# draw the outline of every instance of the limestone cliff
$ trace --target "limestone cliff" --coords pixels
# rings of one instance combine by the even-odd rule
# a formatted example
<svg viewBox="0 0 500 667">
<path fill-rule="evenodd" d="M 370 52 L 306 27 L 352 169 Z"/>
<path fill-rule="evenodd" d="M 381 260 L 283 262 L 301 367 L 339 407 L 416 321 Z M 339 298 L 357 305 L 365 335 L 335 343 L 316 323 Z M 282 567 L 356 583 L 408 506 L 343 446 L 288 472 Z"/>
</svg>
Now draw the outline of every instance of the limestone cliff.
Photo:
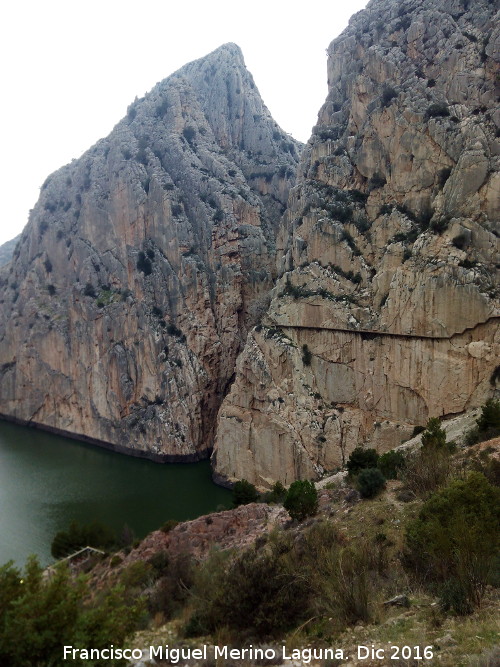
<svg viewBox="0 0 500 667">
<path fill-rule="evenodd" d="M 276 224 L 283 212 L 302 146 L 285 134 L 270 117 L 236 44 L 226 44 L 211 54 L 182 68 L 129 107 L 126 118 L 83 156 L 50 176 L 44 183 L 39 200 L 17 246 L 12 263 L 0 274 L 0 414 L 100 441 L 151 457 L 196 459 L 211 449 L 216 414 L 234 371 L 235 360 L 249 330 L 266 308 L 266 295 L 274 281 Z"/>
<path fill-rule="evenodd" d="M 486 400 L 499 378 L 499 282 L 500 110 L 498 106 L 500 22 L 495 2 L 464 0 L 373 0 L 366 9 L 354 16 L 345 32 L 328 47 L 328 95 L 301 161 L 297 184 L 292 191 L 278 242 L 279 278 L 263 323 L 251 332 L 237 366 L 236 379 L 221 408 L 214 461 L 220 480 L 244 477 L 262 487 L 278 479 L 287 483 L 298 477 L 312 477 L 341 465 L 355 446 L 364 443 L 383 451 L 398 444 L 431 416 L 457 414 Z"/>
</svg>

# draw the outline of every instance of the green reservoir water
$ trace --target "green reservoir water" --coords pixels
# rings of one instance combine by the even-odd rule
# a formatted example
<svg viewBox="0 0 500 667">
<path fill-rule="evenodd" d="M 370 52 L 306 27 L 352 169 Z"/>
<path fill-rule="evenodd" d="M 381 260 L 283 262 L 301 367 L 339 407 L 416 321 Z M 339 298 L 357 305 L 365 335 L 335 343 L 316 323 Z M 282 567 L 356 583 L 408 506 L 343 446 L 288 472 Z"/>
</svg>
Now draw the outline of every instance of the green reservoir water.
<svg viewBox="0 0 500 667">
<path fill-rule="evenodd" d="M 167 519 L 187 520 L 215 510 L 220 505 L 230 506 L 231 493 L 211 482 L 211 469 L 208 461 L 189 464 L 160 464 L 119 454 L 67 438 L 0 421 L 0 565 L 11 559 L 22 566 L 29 554 L 37 554 L 43 566 L 51 562 L 50 545 L 55 532 L 67 528 L 71 521 L 89 522 L 96 519 L 105 523 L 120 533 L 126 523 L 139 538 L 160 527 Z"/>
</svg>

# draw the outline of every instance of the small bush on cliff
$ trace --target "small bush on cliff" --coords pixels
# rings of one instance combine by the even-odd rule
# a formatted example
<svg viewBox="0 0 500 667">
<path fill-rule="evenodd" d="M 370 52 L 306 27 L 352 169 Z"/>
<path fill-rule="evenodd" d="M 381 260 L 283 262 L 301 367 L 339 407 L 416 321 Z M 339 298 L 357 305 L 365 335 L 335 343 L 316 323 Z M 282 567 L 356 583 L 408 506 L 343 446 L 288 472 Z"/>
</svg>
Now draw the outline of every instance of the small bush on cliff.
<svg viewBox="0 0 500 667">
<path fill-rule="evenodd" d="M 383 90 L 381 99 L 381 103 L 382 107 L 387 107 L 393 99 L 397 97 L 398 95 L 397 91 L 394 88 L 390 87 L 385 87 Z"/>
<path fill-rule="evenodd" d="M 406 564 L 417 572 L 423 580 L 441 586 L 448 584 L 442 590 L 444 607 L 452 608 L 456 613 L 466 613 L 479 604 L 486 586 L 490 580 L 500 545 L 500 490 L 489 483 L 481 473 L 473 472 L 464 480 L 457 480 L 431 496 L 424 505 L 417 519 L 409 523 L 406 532 Z"/>
<path fill-rule="evenodd" d="M 454 451 L 456 445 L 452 442 L 448 442 L 446 438 L 446 432 L 441 428 L 441 424 L 439 418 L 430 418 L 422 435 L 422 448 L 430 450 L 447 450 L 450 452 Z"/>
<path fill-rule="evenodd" d="M 278 636 L 290 629 L 306 617 L 309 593 L 306 577 L 297 576 L 289 557 L 293 544 L 289 536 L 281 535 L 263 549 L 251 548 L 241 552 L 233 561 L 226 555 L 215 552 L 197 571 L 193 590 L 194 609 L 185 629 L 186 636 L 197 636 L 225 628 L 235 637 L 242 639 L 250 637 L 260 639 Z"/>
<path fill-rule="evenodd" d="M 446 483 L 451 472 L 451 454 L 455 448 L 455 443 L 446 441 L 446 434 L 437 418 L 430 418 L 422 435 L 422 448 L 406 458 L 406 466 L 401 475 L 407 489 L 416 494 L 424 497 Z"/>
<path fill-rule="evenodd" d="M 405 467 L 405 457 L 401 452 L 394 450 L 390 450 L 379 457 L 377 467 L 379 468 L 386 479 L 397 479 L 399 471 Z"/>
<path fill-rule="evenodd" d="M 385 486 L 386 479 L 378 468 L 366 468 L 361 470 L 357 479 L 357 487 L 360 493 L 363 498 L 371 498 L 377 495 Z"/>
<path fill-rule="evenodd" d="M 287 494 L 287 490 L 280 481 L 276 481 L 271 490 L 265 494 L 264 498 L 265 502 L 270 503 L 283 503 Z"/>
<path fill-rule="evenodd" d="M 151 260 L 147 257 L 143 251 L 138 252 L 137 268 L 144 273 L 145 276 L 152 274 L 152 264 Z"/>
<path fill-rule="evenodd" d="M 477 420 L 479 430 L 483 433 L 487 432 L 491 429 L 500 430 L 500 401 L 491 399 L 490 398 L 482 408 L 482 412 L 480 416 Z"/>
<path fill-rule="evenodd" d="M 475 444 L 495 437 L 500 435 L 500 401 L 490 399 L 483 405 L 481 414 L 476 421 L 477 425 L 467 432 L 464 440 L 466 445 L 470 446 Z"/>
<path fill-rule="evenodd" d="M 194 127 L 190 125 L 189 125 L 184 128 L 183 133 L 184 138 L 191 144 L 194 139 L 196 135 L 196 131 Z"/>
<path fill-rule="evenodd" d="M 304 344 L 302 347 L 302 361 L 305 366 L 310 366 L 311 364 L 312 358 L 312 354 L 307 345 L 308 344 Z"/>
<path fill-rule="evenodd" d="M 169 532 L 179 524 L 179 521 L 173 519 L 169 519 L 161 526 L 160 530 L 165 533 Z"/>
<path fill-rule="evenodd" d="M 87 282 L 86 284 L 83 292 L 85 296 L 88 296 L 94 298 L 96 297 L 96 294 L 95 289 L 91 283 Z"/>
<path fill-rule="evenodd" d="M 307 517 L 316 514 L 318 507 L 318 494 L 313 482 L 306 480 L 297 480 L 291 484 L 284 501 L 284 506 L 292 518 L 301 521 Z"/>
<path fill-rule="evenodd" d="M 259 495 L 255 486 L 246 480 L 244 479 L 235 483 L 233 487 L 233 494 L 232 498 L 233 504 L 236 507 L 258 501 Z"/>
<path fill-rule="evenodd" d="M 347 469 L 350 475 L 357 475 L 362 469 L 371 468 L 376 468 L 378 461 L 378 455 L 375 449 L 367 449 L 360 447 L 356 447 L 352 452 L 347 462 Z"/>
<path fill-rule="evenodd" d="M 181 554 L 171 559 L 163 551 L 150 561 L 160 576 L 154 588 L 154 592 L 149 600 L 149 609 L 154 614 L 160 611 L 166 619 L 170 619 L 183 605 L 188 598 L 190 590 L 194 583 L 195 573 L 195 563 L 189 554 Z M 163 556 L 163 563 L 158 559 L 158 555 Z"/>
<path fill-rule="evenodd" d="M 428 118 L 441 117 L 445 117 L 450 115 L 447 105 L 444 103 L 432 103 L 428 108 L 426 112 L 426 117 Z"/>
</svg>

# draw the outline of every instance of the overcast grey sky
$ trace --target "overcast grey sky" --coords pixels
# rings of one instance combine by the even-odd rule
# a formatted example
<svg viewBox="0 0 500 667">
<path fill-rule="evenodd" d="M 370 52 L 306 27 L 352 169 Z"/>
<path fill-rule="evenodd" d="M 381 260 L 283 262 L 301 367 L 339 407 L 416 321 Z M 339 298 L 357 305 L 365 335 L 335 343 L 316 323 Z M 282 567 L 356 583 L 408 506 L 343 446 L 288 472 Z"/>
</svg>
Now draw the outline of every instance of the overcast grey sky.
<svg viewBox="0 0 500 667">
<path fill-rule="evenodd" d="M 5 4 L 0 14 L 2 25 L 0 44 L 3 84 L 0 111 L 2 133 L 0 244 L 17 235 L 26 224 L 29 210 L 36 203 L 40 186 L 50 173 L 79 156 L 100 138 L 107 135 L 126 112 L 127 106 L 185 63 L 203 56 L 226 42 L 235 42 L 241 47 L 248 67 L 270 112 L 283 129 L 302 141 L 307 141 L 326 93 L 326 47 L 345 28 L 351 15 L 364 7 L 368 0 L 312 0 L 294 4 L 280 0 L 255 0 L 251 3 L 239 3 L 228 0 L 143 0 L 134 3 L 114 0 L 19 0 Z"/>
</svg>

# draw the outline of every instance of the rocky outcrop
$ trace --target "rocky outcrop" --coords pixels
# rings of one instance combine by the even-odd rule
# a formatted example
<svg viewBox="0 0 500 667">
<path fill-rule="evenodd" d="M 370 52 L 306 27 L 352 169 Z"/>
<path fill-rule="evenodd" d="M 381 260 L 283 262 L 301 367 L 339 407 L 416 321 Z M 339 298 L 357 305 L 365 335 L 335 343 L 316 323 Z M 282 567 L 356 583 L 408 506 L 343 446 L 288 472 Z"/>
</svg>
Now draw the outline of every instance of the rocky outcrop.
<svg viewBox="0 0 500 667">
<path fill-rule="evenodd" d="M 279 278 L 262 324 L 251 332 L 237 366 L 236 379 L 221 408 L 214 461 L 219 480 L 245 478 L 265 488 L 278 479 L 287 484 L 297 477 L 312 477 L 342 465 L 355 445 L 364 443 L 383 451 L 399 444 L 430 417 L 457 414 L 484 401 L 496 388 L 500 350 L 498 269 L 499 265 L 500 119 L 495 88 L 500 66 L 500 30 L 494 2 L 372 0 L 366 9 L 353 17 L 347 30 L 328 48 L 329 93 L 301 161 L 297 186 L 291 191 L 288 209 L 278 239 Z"/>
<path fill-rule="evenodd" d="M 213 547 L 221 550 L 236 549 L 241 550 L 251 545 L 260 537 L 285 526 L 290 520 L 289 513 L 280 506 L 271 506 L 259 503 L 252 503 L 231 510 L 214 513 L 188 522 L 182 522 L 168 532 L 155 531 L 150 534 L 124 558 L 124 565 L 137 561 L 147 561 L 156 553 L 163 551 L 172 557 L 189 554 L 199 560 L 208 556 Z"/>
<path fill-rule="evenodd" d="M 206 456 L 212 445 L 216 414 L 234 371 L 235 360 L 247 334 L 267 306 L 266 297 L 275 276 L 275 242 L 277 226 L 294 179 L 300 146 L 277 126 L 264 105 L 237 45 L 226 44 L 211 54 L 182 68 L 129 107 L 126 118 L 83 156 L 50 176 L 44 183 L 39 200 L 17 246 L 12 262 L 0 275 L 0 414 L 110 445 L 118 449 L 165 460 L 188 460 Z"/>
</svg>

